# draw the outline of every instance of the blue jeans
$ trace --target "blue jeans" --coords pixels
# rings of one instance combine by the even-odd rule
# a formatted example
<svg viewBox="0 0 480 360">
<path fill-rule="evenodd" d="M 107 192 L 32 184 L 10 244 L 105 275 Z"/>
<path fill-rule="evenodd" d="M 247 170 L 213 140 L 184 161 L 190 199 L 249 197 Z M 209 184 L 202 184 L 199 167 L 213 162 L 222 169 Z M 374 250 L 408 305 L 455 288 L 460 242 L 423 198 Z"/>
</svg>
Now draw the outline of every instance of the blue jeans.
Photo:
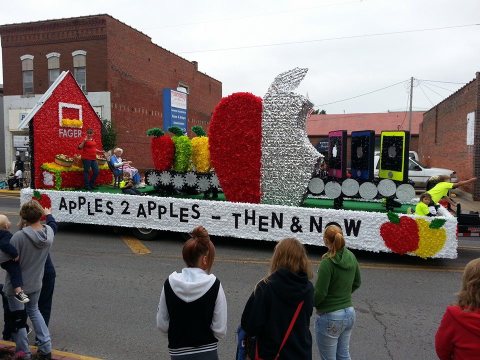
<svg viewBox="0 0 480 360">
<path fill-rule="evenodd" d="M 98 177 L 99 171 L 98 164 L 96 160 L 88 160 L 82 159 L 83 167 L 84 171 L 83 172 L 85 188 L 89 188 L 92 189 L 95 185 L 96 178 Z M 89 175 L 90 167 L 92 170 L 92 175 L 91 179 L 89 179 Z"/>
<path fill-rule="evenodd" d="M 31 321 L 38 341 L 38 349 L 41 353 L 46 354 L 52 352 L 50 333 L 38 308 L 38 300 L 40 295 L 40 291 L 36 292 L 26 294 L 30 297 L 30 302 L 23 304 L 19 302 L 12 296 L 8 296 L 9 309 L 13 312 L 14 311 L 26 309 L 27 314 Z M 16 352 L 22 351 L 26 353 L 28 359 L 32 356 L 30 351 L 26 328 L 22 327 L 16 332 L 11 333 L 16 344 Z"/>
<path fill-rule="evenodd" d="M 322 360 L 350 360 L 349 345 L 351 334 L 356 317 L 354 308 L 352 307 L 347 308 L 327 313 L 320 314 L 316 316 L 315 324 L 316 340 L 320 355 Z"/>
</svg>

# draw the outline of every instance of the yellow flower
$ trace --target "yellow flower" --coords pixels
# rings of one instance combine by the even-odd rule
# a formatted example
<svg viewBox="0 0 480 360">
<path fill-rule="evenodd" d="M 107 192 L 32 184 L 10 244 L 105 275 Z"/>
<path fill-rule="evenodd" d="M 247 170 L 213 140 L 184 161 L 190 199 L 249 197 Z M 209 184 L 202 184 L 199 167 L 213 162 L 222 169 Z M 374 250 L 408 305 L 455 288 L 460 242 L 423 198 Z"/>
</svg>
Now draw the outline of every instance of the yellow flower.
<svg viewBox="0 0 480 360">
<path fill-rule="evenodd" d="M 204 136 L 194 137 L 191 141 L 192 143 L 192 162 L 195 167 L 197 172 L 202 173 L 208 173 L 211 167 L 210 160 L 209 144 L 208 137 Z"/>
<path fill-rule="evenodd" d="M 83 120 L 79 119 L 73 119 L 63 118 L 61 124 L 63 127 L 67 127 L 80 128 L 83 126 Z"/>
</svg>

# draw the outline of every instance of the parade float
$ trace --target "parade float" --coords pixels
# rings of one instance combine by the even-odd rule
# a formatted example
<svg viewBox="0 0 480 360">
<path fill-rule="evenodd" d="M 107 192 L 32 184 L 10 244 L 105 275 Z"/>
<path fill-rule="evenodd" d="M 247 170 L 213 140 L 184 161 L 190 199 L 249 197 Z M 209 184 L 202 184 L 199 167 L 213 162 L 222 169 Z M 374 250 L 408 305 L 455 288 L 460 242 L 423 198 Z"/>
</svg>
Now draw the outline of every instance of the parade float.
<svg viewBox="0 0 480 360">
<path fill-rule="evenodd" d="M 130 227 L 142 238 L 153 238 L 158 230 L 188 232 L 197 225 L 204 225 L 212 235 L 259 240 L 273 241 L 292 236 L 307 244 L 323 246 L 322 233 L 326 226 L 335 222 L 343 229 L 349 248 L 375 252 L 390 252 L 426 258 L 453 258 L 457 257 L 456 219 L 443 208 L 436 217 L 423 217 L 409 214 L 409 209 L 415 208 L 415 192 L 408 180 L 408 132 L 386 131 L 381 133 L 381 154 L 379 180 L 373 177 L 374 133 L 368 130 L 352 133 L 351 152 L 351 171 L 347 173 L 346 129 L 329 133 L 328 175 L 321 177 L 312 175 L 320 155 L 310 143 L 306 133 L 306 120 L 313 105 L 308 99 L 294 92 L 308 70 L 296 68 L 277 76 L 263 98 L 247 93 L 236 93 L 222 99 L 214 110 L 207 134 L 201 129 L 193 129 L 196 136 L 190 139 L 176 127 L 164 131 L 159 128 L 145 129 L 151 140 L 151 151 L 154 168 L 146 171 L 145 178 L 149 190 L 138 196 L 109 191 L 82 192 L 82 169 L 75 165 L 76 148 L 87 128 L 93 128 L 99 137 L 101 123 L 70 73 L 63 73 L 20 126 L 30 126 L 34 178 L 31 188 L 21 190 L 21 203 L 33 198 L 50 207 L 58 221 Z M 112 188 L 113 175 L 103 165 L 99 182 Z"/>
</svg>

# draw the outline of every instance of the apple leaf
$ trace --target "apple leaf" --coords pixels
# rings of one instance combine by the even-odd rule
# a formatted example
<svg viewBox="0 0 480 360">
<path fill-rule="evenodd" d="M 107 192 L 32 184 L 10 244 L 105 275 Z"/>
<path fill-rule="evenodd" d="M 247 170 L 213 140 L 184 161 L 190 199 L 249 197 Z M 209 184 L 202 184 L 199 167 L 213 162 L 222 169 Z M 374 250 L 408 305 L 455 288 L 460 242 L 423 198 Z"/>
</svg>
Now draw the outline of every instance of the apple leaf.
<svg viewBox="0 0 480 360">
<path fill-rule="evenodd" d="M 441 227 L 445 224 L 446 220 L 444 219 L 436 219 L 432 220 L 429 226 L 429 228 L 433 229 L 437 229 Z"/>
<path fill-rule="evenodd" d="M 41 197 L 41 195 L 39 191 L 35 190 L 33 193 L 33 197 L 36 199 L 40 199 Z"/>
<path fill-rule="evenodd" d="M 395 223 L 396 223 L 396 224 L 400 222 L 400 220 L 399 216 L 395 213 L 391 211 L 390 210 L 387 214 L 388 218 L 389 218 L 390 222 Z"/>
</svg>

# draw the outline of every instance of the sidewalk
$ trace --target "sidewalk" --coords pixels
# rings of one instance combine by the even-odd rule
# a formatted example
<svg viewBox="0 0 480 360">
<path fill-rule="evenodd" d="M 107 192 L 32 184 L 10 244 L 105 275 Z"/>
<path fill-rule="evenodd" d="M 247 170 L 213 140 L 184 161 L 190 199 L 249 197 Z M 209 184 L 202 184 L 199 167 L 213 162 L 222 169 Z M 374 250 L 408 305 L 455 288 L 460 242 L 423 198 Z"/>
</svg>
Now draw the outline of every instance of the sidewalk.
<svg viewBox="0 0 480 360">
<path fill-rule="evenodd" d="M 100 360 L 102 359 L 92 357 L 79 355 L 71 353 L 60 351 L 52 350 L 52 360 Z M 13 359 L 15 348 L 15 343 L 7 341 L 0 340 L 0 359 Z M 35 354 L 37 348 L 33 346 L 30 347 L 32 354 Z"/>
<path fill-rule="evenodd" d="M 457 195 L 455 197 L 451 197 L 452 201 L 452 203 L 461 205 L 461 212 L 464 213 L 476 212 L 480 212 L 480 201 L 474 201 L 471 194 L 464 191 L 458 188 L 452 191 Z"/>
</svg>

